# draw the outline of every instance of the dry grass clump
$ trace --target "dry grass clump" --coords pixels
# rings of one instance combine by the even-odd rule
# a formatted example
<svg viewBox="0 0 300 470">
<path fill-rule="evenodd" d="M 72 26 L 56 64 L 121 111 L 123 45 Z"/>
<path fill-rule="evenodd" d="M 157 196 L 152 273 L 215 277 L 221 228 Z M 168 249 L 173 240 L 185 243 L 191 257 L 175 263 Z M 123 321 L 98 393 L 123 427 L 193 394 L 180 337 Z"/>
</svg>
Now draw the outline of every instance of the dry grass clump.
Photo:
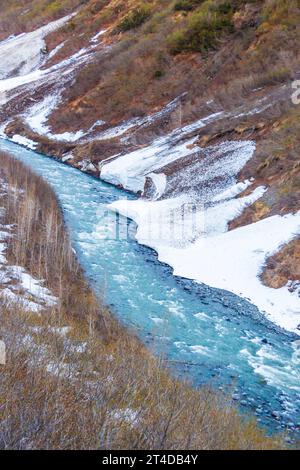
<svg viewBox="0 0 300 470">
<path fill-rule="evenodd" d="M 229 34 L 235 31 L 232 19 L 236 8 L 239 2 L 215 2 L 207 1 L 202 3 L 200 8 L 189 16 L 187 25 L 181 29 L 176 30 L 168 39 L 170 49 L 172 54 L 178 54 L 184 52 L 200 52 L 204 53 L 211 49 L 216 49 L 220 40 L 224 34 Z"/>
<path fill-rule="evenodd" d="M 124 16 L 119 24 L 116 29 L 116 32 L 125 32 L 136 28 L 140 26 L 150 18 L 151 14 L 151 6 L 143 1 L 142 3 L 138 4 L 137 7 L 130 11 Z"/>
<path fill-rule="evenodd" d="M 7 256 L 10 263 L 22 263 L 31 274 L 45 279 L 47 285 L 59 298 L 56 308 L 43 311 L 40 315 L 26 313 L 21 307 L 1 304 L 0 336 L 7 346 L 7 364 L 1 367 L 0 396 L 0 448 L 7 449 L 270 449 L 284 447 L 280 437 L 267 438 L 253 420 L 247 421 L 241 419 L 229 400 L 215 391 L 203 388 L 199 390 L 192 389 L 188 384 L 172 378 L 164 366 L 164 361 L 155 359 L 130 332 L 123 329 L 103 307 L 99 306 L 85 280 L 72 250 L 54 194 L 48 185 L 19 162 L 1 153 L 1 175 L 8 182 L 10 189 L 0 202 L 6 209 L 6 223 L 15 223 L 15 234 L 10 241 Z"/>
</svg>

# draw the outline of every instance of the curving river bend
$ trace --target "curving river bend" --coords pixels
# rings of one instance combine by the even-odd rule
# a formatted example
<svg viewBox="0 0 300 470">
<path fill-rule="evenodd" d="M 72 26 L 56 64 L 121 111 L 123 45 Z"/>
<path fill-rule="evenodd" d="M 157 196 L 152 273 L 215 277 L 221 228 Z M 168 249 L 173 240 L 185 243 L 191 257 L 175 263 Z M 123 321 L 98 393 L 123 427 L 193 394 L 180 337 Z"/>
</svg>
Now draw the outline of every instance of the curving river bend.
<svg viewBox="0 0 300 470">
<path fill-rule="evenodd" d="M 154 251 L 138 244 L 135 240 L 133 223 L 108 211 L 107 204 L 124 197 L 135 198 L 123 191 L 56 161 L 0 138 L 0 150 L 6 151 L 22 161 L 48 181 L 55 191 L 61 204 L 74 247 L 87 276 L 96 291 L 112 309 L 123 323 L 133 328 L 145 343 L 166 356 L 174 372 L 189 378 L 195 385 L 205 383 L 230 392 L 242 410 L 256 414 L 259 421 L 271 431 L 288 428 L 294 437 L 300 436 L 300 343 L 294 335 L 283 332 L 265 320 L 255 307 L 234 295 L 173 276 L 170 268 L 158 262 Z"/>
</svg>

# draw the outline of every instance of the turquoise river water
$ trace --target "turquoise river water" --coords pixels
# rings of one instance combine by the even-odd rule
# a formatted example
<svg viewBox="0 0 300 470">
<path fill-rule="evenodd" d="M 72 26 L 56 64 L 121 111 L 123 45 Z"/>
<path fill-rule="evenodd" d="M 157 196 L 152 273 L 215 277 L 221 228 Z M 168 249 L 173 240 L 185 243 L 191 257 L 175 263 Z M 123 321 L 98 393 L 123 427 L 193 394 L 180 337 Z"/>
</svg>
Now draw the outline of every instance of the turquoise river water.
<svg viewBox="0 0 300 470">
<path fill-rule="evenodd" d="M 23 148 L 0 138 L 0 150 L 8 152 L 26 164 L 51 184 L 60 202 L 75 250 L 89 280 L 96 291 L 123 323 L 133 329 L 148 346 L 166 358 L 174 374 L 189 378 L 194 385 L 207 384 L 230 393 L 243 412 L 256 415 L 261 424 L 271 431 L 289 428 L 292 437 L 300 437 L 300 345 L 295 336 L 279 329 L 264 319 L 255 307 L 235 295 L 187 280 L 173 276 L 171 268 L 159 262 L 154 251 L 137 243 L 134 237 L 135 227 L 132 222 L 107 210 L 107 204 L 124 197 L 135 198 L 127 193 L 57 161 Z"/>
</svg>

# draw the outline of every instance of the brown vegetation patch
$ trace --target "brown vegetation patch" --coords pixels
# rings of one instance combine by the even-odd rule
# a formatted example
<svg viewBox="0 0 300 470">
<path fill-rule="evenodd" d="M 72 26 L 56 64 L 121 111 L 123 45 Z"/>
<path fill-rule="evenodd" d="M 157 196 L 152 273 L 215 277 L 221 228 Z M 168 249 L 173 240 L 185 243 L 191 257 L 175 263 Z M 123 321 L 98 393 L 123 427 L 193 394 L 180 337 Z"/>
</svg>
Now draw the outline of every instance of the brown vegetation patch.
<svg viewBox="0 0 300 470">
<path fill-rule="evenodd" d="M 267 285 L 274 288 L 280 288 L 286 285 L 289 281 L 300 282 L 300 238 L 294 240 L 288 244 L 278 253 L 268 258 L 262 277 L 262 281 Z M 290 289 L 293 289 L 292 285 Z"/>
<path fill-rule="evenodd" d="M 0 29 L 0 40 L 3 40 L 9 36 L 14 34 L 15 35 L 25 32 L 29 32 L 39 27 L 73 12 L 82 2 L 81 0 L 62 0 L 58 1 L 42 0 L 8 0 L 10 1 L 1 2 L 6 4 L 1 6 Z"/>
</svg>

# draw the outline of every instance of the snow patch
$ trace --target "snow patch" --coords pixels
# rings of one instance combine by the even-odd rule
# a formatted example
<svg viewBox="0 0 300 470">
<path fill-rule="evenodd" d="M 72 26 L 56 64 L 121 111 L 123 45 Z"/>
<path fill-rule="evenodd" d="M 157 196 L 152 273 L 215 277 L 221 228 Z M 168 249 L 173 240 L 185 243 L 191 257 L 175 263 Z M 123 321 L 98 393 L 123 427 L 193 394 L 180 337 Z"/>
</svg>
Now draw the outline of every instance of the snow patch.
<svg viewBox="0 0 300 470">
<path fill-rule="evenodd" d="M 43 281 L 34 278 L 26 272 L 24 268 L 19 266 L 9 266 L 5 254 L 8 239 L 13 236 L 12 232 L 15 227 L 1 226 L 6 229 L 0 231 L 0 298 L 9 304 L 13 304 L 21 306 L 25 311 L 39 312 L 46 307 L 52 307 L 57 304 L 57 300 L 47 288 L 43 286 Z M 5 181 L 0 181 L 0 187 L 4 193 L 14 188 L 8 187 Z"/>
<path fill-rule="evenodd" d="M 28 148 L 32 150 L 35 150 L 38 144 L 30 139 L 26 137 L 19 135 L 15 134 L 12 138 L 11 140 L 16 143 L 23 146 Z"/>
<path fill-rule="evenodd" d="M 56 55 L 57 52 L 62 49 L 65 43 L 65 41 L 61 43 L 56 46 L 49 54 L 47 59 L 49 60 Z"/>
<path fill-rule="evenodd" d="M 82 131 L 78 131 L 74 133 L 68 132 L 57 134 L 52 133 L 48 125 L 46 125 L 49 116 L 59 103 L 60 96 L 55 96 L 49 95 L 41 102 L 37 103 L 29 109 L 23 117 L 24 117 L 31 129 L 41 135 L 44 135 L 54 140 L 70 142 L 74 142 L 78 140 L 83 137 L 85 133 Z"/>
<path fill-rule="evenodd" d="M 104 29 L 100 31 L 95 35 L 91 38 L 90 42 L 95 44 L 96 43 L 98 42 L 99 37 L 100 37 L 105 34 L 105 33 L 107 30 L 108 29 Z"/>
<path fill-rule="evenodd" d="M 164 107 L 155 113 L 151 115 L 143 117 L 137 117 L 123 122 L 116 126 L 110 128 L 98 134 L 96 138 L 100 140 L 106 140 L 116 138 L 121 136 L 125 134 L 130 130 L 134 128 L 138 128 L 143 127 L 152 123 L 175 110 L 180 102 L 182 96 L 180 96 L 173 100 Z M 124 142 L 127 140 L 125 138 Z"/>
<path fill-rule="evenodd" d="M 96 121 L 87 132 L 80 130 L 76 132 L 66 132 L 59 134 L 52 133 L 50 127 L 46 124 L 50 115 L 55 109 L 59 105 L 60 99 L 60 93 L 59 93 L 55 95 L 50 95 L 44 98 L 44 100 L 33 105 L 23 116 L 23 117 L 32 130 L 40 135 L 44 135 L 51 139 L 64 142 L 75 142 L 87 135 L 94 130 L 95 127 L 105 124 L 105 122 L 101 120 Z"/>
<path fill-rule="evenodd" d="M 28 75 L 40 66 L 44 60 L 43 55 L 41 51 L 45 45 L 44 38 L 50 33 L 56 30 L 65 24 L 73 15 L 68 15 L 56 21 L 54 21 L 32 32 L 20 35 L 16 37 L 12 37 L 8 40 L 0 43 L 0 80 L 9 78 L 12 74 L 20 76 Z"/>
<path fill-rule="evenodd" d="M 155 187 L 155 193 L 153 197 L 154 200 L 158 199 L 162 196 L 165 191 L 166 186 L 167 182 L 167 178 L 165 174 L 163 173 L 151 173 L 146 176 L 151 179 Z"/>
<path fill-rule="evenodd" d="M 146 177 L 149 173 L 152 173 L 166 165 L 186 156 L 196 153 L 199 149 L 192 146 L 197 141 L 197 136 L 182 142 L 183 138 L 193 131 L 202 128 L 208 123 L 218 118 L 221 113 L 216 113 L 182 128 L 177 129 L 166 136 L 156 139 L 152 144 L 145 148 L 136 150 L 113 160 L 104 161 L 101 166 L 101 177 L 103 180 L 116 185 L 121 185 L 125 188 L 134 192 L 143 191 Z"/>
<path fill-rule="evenodd" d="M 149 246 L 158 251 L 164 246 L 181 248 L 187 246 L 198 238 L 211 237 L 227 231 L 228 223 L 239 215 L 243 210 L 261 197 L 266 190 L 264 187 L 258 187 L 249 195 L 243 198 L 227 200 L 211 207 L 206 207 L 201 204 L 197 205 L 187 194 L 168 199 L 158 201 L 134 200 L 121 200 L 111 203 L 108 207 L 135 221 L 138 225 L 136 237 L 139 243 Z"/>
</svg>

